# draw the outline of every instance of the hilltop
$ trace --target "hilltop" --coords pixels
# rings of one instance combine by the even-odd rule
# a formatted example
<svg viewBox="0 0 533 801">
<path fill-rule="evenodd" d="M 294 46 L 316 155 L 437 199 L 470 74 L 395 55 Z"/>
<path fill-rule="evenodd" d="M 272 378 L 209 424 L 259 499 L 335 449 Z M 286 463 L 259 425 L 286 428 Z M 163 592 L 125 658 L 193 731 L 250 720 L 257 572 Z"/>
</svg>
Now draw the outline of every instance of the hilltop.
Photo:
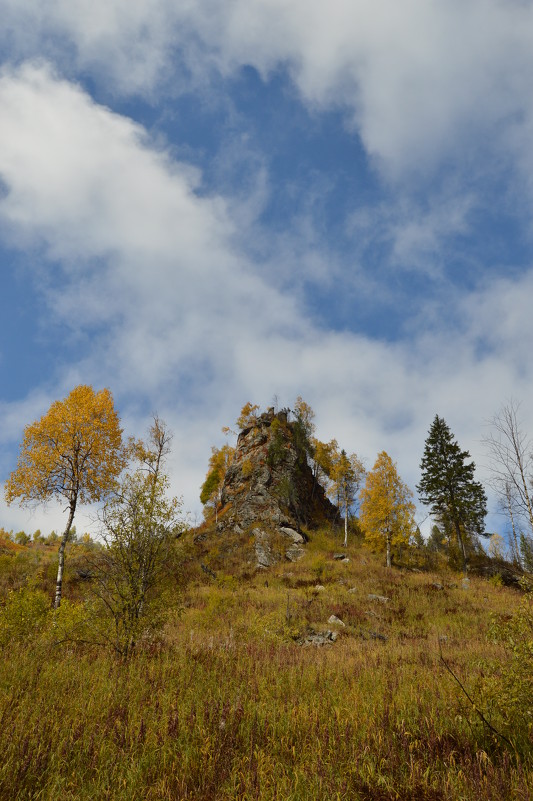
<svg viewBox="0 0 533 801">
<path fill-rule="evenodd" d="M 340 518 L 338 510 L 327 498 L 323 487 L 317 480 L 308 463 L 305 434 L 298 419 L 289 422 L 287 410 L 276 412 L 271 408 L 256 417 L 240 431 L 232 462 L 225 473 L 221 491 L 220 510 L 196 536 L 196 541 L 205 545 L 207 551 L 212 553 L 214 545 L 218 556 L 224 555 L 251 567 L 268 568 L 283 559 L 294 561 L 302 557 L 309 532 L 324 524 L 337 522 Z"/>
</svg>

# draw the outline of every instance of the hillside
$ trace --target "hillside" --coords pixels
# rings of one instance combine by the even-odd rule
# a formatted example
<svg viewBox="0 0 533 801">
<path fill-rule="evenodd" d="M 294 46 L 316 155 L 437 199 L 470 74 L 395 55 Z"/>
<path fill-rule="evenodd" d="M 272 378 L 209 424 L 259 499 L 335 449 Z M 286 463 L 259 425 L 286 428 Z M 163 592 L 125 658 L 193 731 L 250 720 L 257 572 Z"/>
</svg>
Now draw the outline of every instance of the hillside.
<svg viewBox="0 0 533 801">
<path fill-rule="evenodd" d="M 490 614 L 507 621 L 519 605 L 521 594 L 477 577 L 465 582 L 443 565 L 436 571 L 418 572 L 407 566 L 389 569 L 358 540 L 352 540 L 342 560 L 338 559 L 340 532 L 324 529 L 310 533 L 304 554 L 295 563 L 286 560 L 246 578 L 220 568 L 215 579 L 197 567 L 192 542 L 183 543 L 181 589 L 174 582 L 167 590 L 168 613 L 163 630 L 147 639 L 127 664 L 101 648 L 73 642 L 54 645 L 54 629 L 33 630 L 32 637 L 12 642 L 1 663 L 0 798 L 133 799 L 314 799 L 435 799 L 481 801 L 533 797 L 532 754 L 527 749 L 514 754 L 484 726 L 440 660 L 439 650 L 476 699 L 482 699 L 487 675 L 503 676 L 513 660 L 509 652 L 489 636 Z M 491 721 L 509 735 L 509 724 L 494 708 Z"/>
<path fill-rule="evenodd" d="M 272 409 L 260 415 L 248 404 L 235 449 L 226 450 L 225 473 L 217 473 L 215 448 L 206 496 L 207 519 L 191 531 L 176 514 L 180 502 L 166 497 L 166 483 L 149 471 L 167 453 L 164 424 L 154 421 L 158 452 L 137 446 L 143 468 L 127 475 L 107 512 L 106 544 L 95 542 L 87 534 L 68 542 L 62 605 L 52 611 L 60 537 L 4 533 L 0 557 L 0 801 L 100 800 L 297 801 L 496 801 L 533 798 L 533 596 L 531 580 L 516 563 L 491 558 L 471 538 L 468 579 L 454 569 L 453 542 L 437 528 L 433 543 L 424 543 L 408 513 L 398 517 L 403 527 L 387 545 L 353 520 L 344 546 L 345 525 L 319 482 L 318 445 L 322 445 L 322 479 L 333 497 L 349 496 L 347 482 L 357 459 L 332 443 L 310 443 L 310 410 L 302 401 L 294 420 Z M 396 476 L 389 458 L 384 479 Z"/>
</svg>

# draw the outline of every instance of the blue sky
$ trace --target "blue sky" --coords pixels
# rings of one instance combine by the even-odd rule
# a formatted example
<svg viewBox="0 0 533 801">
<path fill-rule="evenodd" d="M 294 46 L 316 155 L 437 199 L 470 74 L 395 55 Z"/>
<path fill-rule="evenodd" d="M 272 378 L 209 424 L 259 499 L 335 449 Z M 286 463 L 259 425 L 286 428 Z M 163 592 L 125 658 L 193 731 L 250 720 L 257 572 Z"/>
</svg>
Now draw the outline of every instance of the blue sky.
<svg viewBox="0 0 533 801">
<path fill-rule="evenodd" d="M 475 459 L 481 481 L 487 477 L 482 443 L 488 421 L 510 397 L 520 400 L 525 430 L 533 431 L 532 315 L 533 107 L 533 3 L 495 0 L 333 0 L 326 6 L 316 0 L 235 0 L 231 2 L 151 0 L 0 0 L 0 247 L 2 334 L 0 341 L 0 481 L 13 469 L 23 428 L 79 383 L 110 387 L 128 433 L 141 434 L 156 410 L 176 432 L 170 469 L 173 487 L 194 515 L 211 445 L 222 444 L 221 426 L 232 422 L 248 399 L 267 407 L 275 395 L 286 406 L 301 394 L 315 409 L 319 437 L 334 438 L 372 465 L 379 450 L 388 450 L 406 481 L 414 488 L 427 430 L 438 412 Z M 1 523 L 8 528 L 60 527 L 61 509 L 29 512 L 0 503 Z"/>
</svg>

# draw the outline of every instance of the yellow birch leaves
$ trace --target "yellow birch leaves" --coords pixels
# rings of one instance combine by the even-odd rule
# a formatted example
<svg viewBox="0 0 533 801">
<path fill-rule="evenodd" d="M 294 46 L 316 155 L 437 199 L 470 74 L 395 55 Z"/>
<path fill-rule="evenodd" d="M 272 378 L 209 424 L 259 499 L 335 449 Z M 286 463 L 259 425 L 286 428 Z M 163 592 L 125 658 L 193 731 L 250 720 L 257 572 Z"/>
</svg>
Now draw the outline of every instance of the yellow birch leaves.
<svg viewBox="0 0 533 801">
<path fill-rule="evenodd" d="M 412 501 L 413 493 L 398 475 L 396 465 L 386 452 L 382 451 L 378 456 L 372 470 L 367 473 L 366 481 L 360 495 L 360 523 L 367 540 L 379 550 L 386 550 L 389 565 L 391 550 L 394 545 L 407 544 L 416 527 L 414 519 L 415 506 Z"/>
<path fill-rule="evenodd" d="M 64 400 L 54 402 L 46 414 L 40 419 L 26 426 L 16 468 L 6 482 L 5 493 L 8 504 L 18 499 L 22 505 L 34 502 L 45 502 L 53 498 L 64 497 L 70 501 L 74 493 L 78 502 L 100 501 L 109 491 L 126 463 L 122 443 L 122 431 L 110 391 L 106 388 L 96 393 L 90 386 L 79 385 Z"/>
</svg>

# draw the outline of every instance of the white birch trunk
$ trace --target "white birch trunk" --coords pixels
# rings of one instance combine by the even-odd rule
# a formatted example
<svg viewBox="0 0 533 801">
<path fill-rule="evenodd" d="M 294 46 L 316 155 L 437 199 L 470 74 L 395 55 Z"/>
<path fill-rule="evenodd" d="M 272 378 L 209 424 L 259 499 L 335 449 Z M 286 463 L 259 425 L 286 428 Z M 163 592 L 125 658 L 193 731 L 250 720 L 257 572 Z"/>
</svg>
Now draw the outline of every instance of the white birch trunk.
<svg viewBox="0 0 533 801">
<path fill-rule="evenodd" d="M 61 603 L 62 591 L 62 585 L 64 569 L 65 551 L 73 521 L 76 507 L 76 497 L 71 501 L 68 520 L 65 530 L 63 534 L 58 553 L 58 569 L 56 581 L 56 587 L 54 603 L 54 609 L 58 609 Z"/>
</svg>

